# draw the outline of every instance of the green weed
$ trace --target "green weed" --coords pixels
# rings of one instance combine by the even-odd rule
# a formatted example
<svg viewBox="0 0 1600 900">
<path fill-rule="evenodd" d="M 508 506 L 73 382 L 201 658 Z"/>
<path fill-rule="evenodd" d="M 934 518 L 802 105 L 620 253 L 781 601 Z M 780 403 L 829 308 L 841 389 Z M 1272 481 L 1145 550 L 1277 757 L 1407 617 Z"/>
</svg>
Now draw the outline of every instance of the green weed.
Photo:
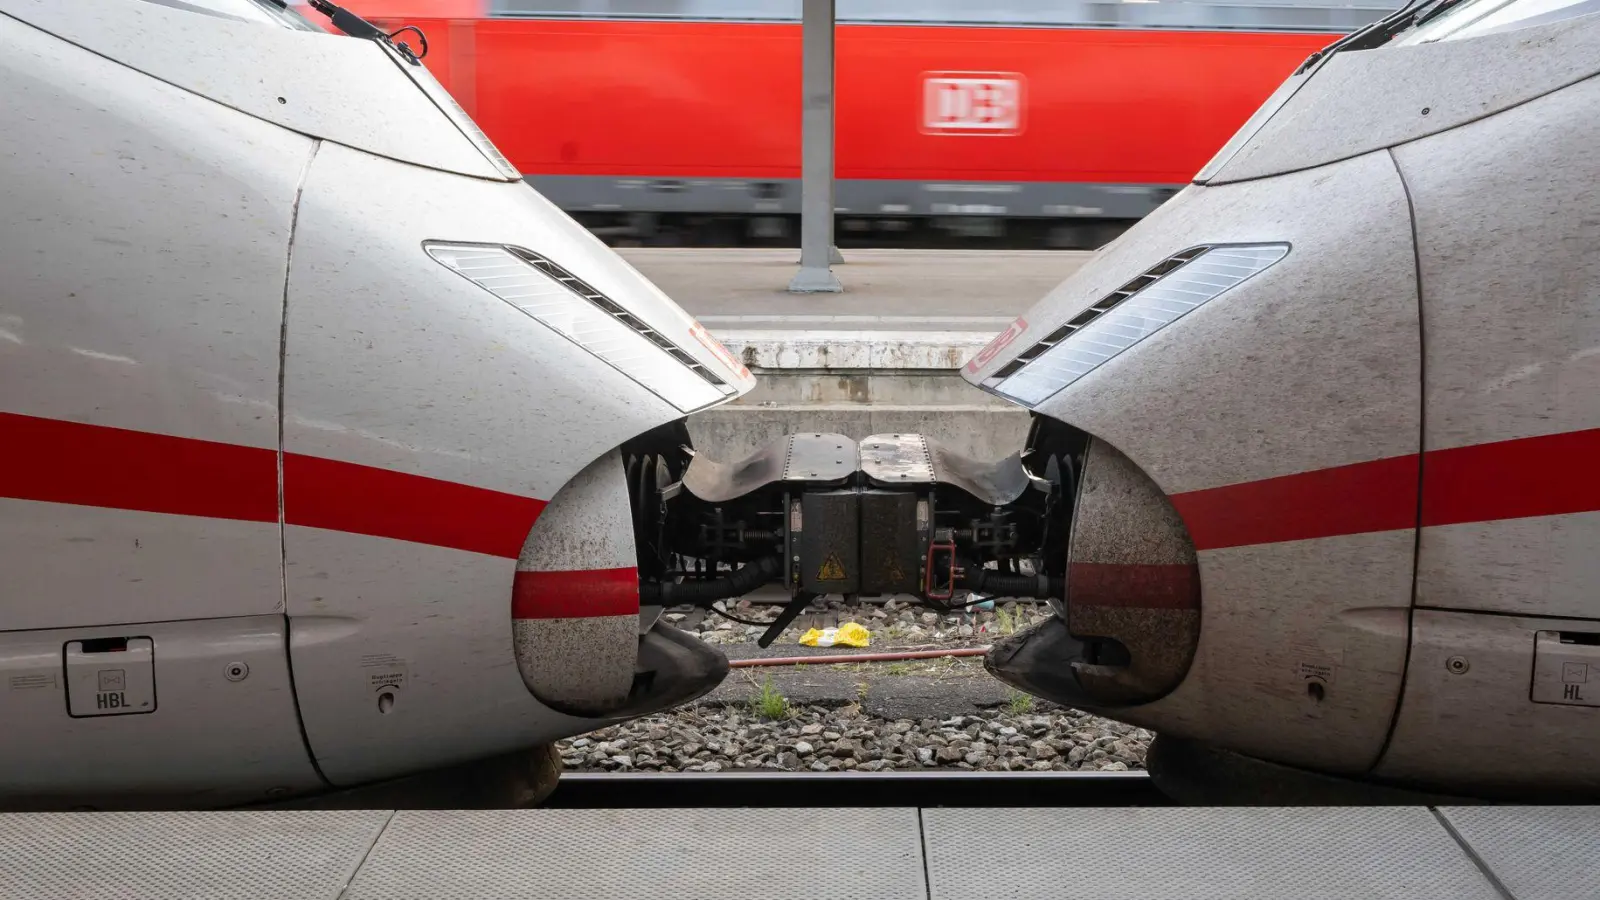
<svg viewBox="0 0 1600 900">
<path fill-rule="evenodd" d="M 753 714 L 769 720 L 777 720 L 787 718 L 790 714 L 789 702 L 772 684 L 769 677 L 762 685 L 760 691 L 751 701 L 751 710 Z"/>
<path fill-rule="evenodd" d="M 1034 696 L 1023 692 L 1012 690 L 1006 703 L 1007 712 L 1011 715 L 1022 715 L 1032 712 L 1034 705 Z"/>
<path fill-rule="evenodd" d="M 995 622 L 997 630 L 1003 635 L 1013 635 L 1020 624 L 1021 616 L 1020 610 L 1015 614 L 1003 608 L 996 608 L 995 613 Z"/>
</svg>

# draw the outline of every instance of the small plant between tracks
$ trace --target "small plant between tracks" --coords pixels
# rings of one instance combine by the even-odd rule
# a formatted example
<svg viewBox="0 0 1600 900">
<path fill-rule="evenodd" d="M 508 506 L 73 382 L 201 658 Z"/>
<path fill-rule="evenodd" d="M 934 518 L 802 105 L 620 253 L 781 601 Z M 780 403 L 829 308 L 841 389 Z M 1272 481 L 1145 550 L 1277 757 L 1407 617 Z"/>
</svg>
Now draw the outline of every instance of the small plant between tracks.
<svg viewBox="0 0 1600 900">
<path fill-rule="evenodd" d="M 758 694 L 751 699 L 751 709 L 754 714 L 763 718 L 774 721 L 788 718 L 790 714 L 790 708 L 787 698 L 773 686 L 770 677 L 765 679 Z"/>
<path fill-rule="evenodd" d="M 1008 713 L 1012 715 L 1023 715 L 1032 712 L 1034 705 L 1034 697 L 1024 692 L 1013 690 L 1007 699 L 1006 708 Z"/>
</svg>

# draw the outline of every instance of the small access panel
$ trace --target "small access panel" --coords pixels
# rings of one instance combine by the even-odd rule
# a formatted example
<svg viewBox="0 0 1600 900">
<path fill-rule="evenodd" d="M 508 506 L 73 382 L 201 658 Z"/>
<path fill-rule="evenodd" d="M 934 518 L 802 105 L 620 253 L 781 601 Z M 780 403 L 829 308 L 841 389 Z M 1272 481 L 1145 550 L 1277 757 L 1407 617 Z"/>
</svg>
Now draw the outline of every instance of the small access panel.
<svg viewBox="0 0 1600 900">
<path fill-rule="evenodd" d="M 142 714 L 155 712 L 156 698 L 153 661 L 154 649 L 153 640 L 148 637 L 118 637 L 67 642 L 64 648 L 64 665 L 67 684 L 68 714 L 76 718 L 96 716 Z"/>
<path fill-rule="evenodd" d="M 1600 632 L 1538 631 L 1535 636 L 1535 655 L 1531 699 L 1537 703 L 1600 707 Z"/>
</svg>

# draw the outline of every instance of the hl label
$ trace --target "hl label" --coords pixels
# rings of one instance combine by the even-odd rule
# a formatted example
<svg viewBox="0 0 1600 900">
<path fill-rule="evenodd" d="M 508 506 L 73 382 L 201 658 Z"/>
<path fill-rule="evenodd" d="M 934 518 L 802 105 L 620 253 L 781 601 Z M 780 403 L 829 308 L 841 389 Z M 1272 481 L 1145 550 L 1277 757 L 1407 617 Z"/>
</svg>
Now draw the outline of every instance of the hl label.
<svg viewBox="0 0 1600 900">
<path fill-rule="evenodd" d="M 1003 136 L 1019 134 L 1023 129 L 1025 81 L 1020 73 L 972 72 L 932 72 L 923 74 L 923 92 L 924 96 L 922 130 L 930 134 L 957 134 Z"/>
<path fill-rule="evenodd" d="M 1600 694 L 1592 688 L 1596 673 L 1600 671 L 1600 633 L 1540 631 L 1535 633 L 1534 673 L 1530 699 L 1535 703 L 1562 704 L 1595 708 L 1600 706 Z"/>
</svg>

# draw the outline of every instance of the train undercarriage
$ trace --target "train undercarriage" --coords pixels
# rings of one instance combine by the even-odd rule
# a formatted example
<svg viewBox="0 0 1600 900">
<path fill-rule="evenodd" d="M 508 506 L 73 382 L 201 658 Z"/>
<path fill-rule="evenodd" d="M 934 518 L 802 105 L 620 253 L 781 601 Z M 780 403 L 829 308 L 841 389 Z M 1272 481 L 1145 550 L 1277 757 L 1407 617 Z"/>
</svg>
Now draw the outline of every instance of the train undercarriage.
<svg viewBox="0 0 1600 900">
<path fill-rule="evenodd" d="M 837 434 L 803 433 L 788 435 L 739 462 L 722 462 L 691 448 L 681 422 L 643 436 L 623 449 L 637 539 L 643 608 L 691 604 L 710 608 L 769 584 L 781 584 L 791 599 L 758 642 L 765 648 L 813 601 L 830 594 L 847 598 L 910 594 L 933 609 L 955 609 L 993 595 L 1059 600 L 1064 593 L 1065 554 L 1048 550 L 1066 546 L 1075 477 L 1086 437 L 1038 427 L 1028 449 L 996 462 L 978 462 L 949 450 L 932 437 L 914 434 L 877 434 L 859 442 Z"/>
</svg>

